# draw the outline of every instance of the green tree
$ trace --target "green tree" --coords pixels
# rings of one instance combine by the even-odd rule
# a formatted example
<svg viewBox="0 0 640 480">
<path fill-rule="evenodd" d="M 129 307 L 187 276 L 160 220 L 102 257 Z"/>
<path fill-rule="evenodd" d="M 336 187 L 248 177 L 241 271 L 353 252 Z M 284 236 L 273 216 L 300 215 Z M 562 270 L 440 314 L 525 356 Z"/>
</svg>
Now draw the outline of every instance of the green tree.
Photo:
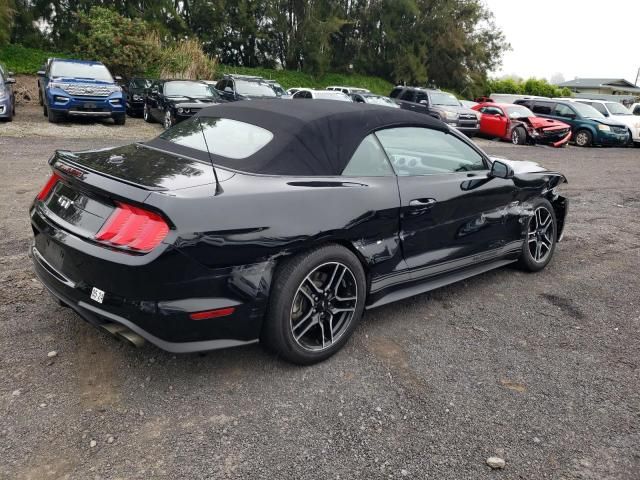
<svg viewBox="0 0 640 480">
<path fill-rule="evenodd" d="M 159 59 L 160 51 L 158 38 L 144 21 L 137 19 L 131 19 L 124 17 L 113 10 L 102 7 L 93 7 L 88 14 L 79 13 L 79 32 L 77 38 L 77 51 L 85 57 L 101 61 L 107 65 L 112 72 L 126 76 L 131 76 L 144 73 L 150 65 L 154 64 Z"/>
<path fill-rule="evenodd" d="M 13 0 L 0 0 L 0 46 L 8 42 L 10 38 L 10 34 L 13 21 L 14 13 L 15 13 Z"/>
</svg>

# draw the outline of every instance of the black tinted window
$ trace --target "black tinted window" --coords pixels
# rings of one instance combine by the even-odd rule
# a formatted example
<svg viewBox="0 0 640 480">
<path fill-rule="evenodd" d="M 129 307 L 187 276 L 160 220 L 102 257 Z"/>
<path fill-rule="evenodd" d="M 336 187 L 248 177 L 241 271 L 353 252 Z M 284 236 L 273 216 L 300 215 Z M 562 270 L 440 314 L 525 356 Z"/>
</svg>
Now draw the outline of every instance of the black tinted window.
<svg viewBox="0 0 640 480">
<path fill-rule="evenodd" d="M 361 143 L 342 173 L 345 176 L 386 176 L 393 175 L 393 171 L 387 159 L 386 155 L 374 135 L 369 135 Z"/>
<path fill-rule="evenodd" d="M 419 103 L 422 101 L 426 101 L 428 104 L 429 99 L 426 93 L 427 92 L 417 91 L 416 90 L 415 101 L 415 102 Z"/>
<path fill-rule="evenodd" d="M 551 115 L 552 113 L 552 109 L 553 105 L 552 103 L 542 102 L 535 102 L 532 107 L 532 111 L 537 114 L 547 115 Z"/>
<path fill-rule="evenodd" d="M 472 171 L 486 169 L 482 156 L 477 151 L 453 134 L 431 129 L 412 127 L 404 127 L 383 130 L 376 132 L 377 137 L 391 160 L 392 165 L 397 175 L 409 176 Z"/>
<path fill-rule="evenodd" d="M 402 100 L 409 101 L 413 101 L 415 94 L 414 96 L 414 91 L 410 90 L 405 90 L 402 94 L 400 98 Z"/>
<path fill-rule="evenodd" d="M 576 116 L 575 111 L 574 113 L 573 109 L 566 105 L 562 104 L 557 104 L 554 109 L 553 114 L 553 115 L 562 117 L 567 118 L 575 118 Z"/>
<path fill-rule="evenodd" d="M 396 88 L 391 92 L 390 96 L 391 98 L 395 98 L 399 97 L 400 93 L 402 92 L 402 88 Z"/>
<path fill-rule="evenodd" d="M 635 107 L 633 112 L 635 116 L 636 115 L 640 115 L 640 105 L 639 105 Z"/>
</svg>

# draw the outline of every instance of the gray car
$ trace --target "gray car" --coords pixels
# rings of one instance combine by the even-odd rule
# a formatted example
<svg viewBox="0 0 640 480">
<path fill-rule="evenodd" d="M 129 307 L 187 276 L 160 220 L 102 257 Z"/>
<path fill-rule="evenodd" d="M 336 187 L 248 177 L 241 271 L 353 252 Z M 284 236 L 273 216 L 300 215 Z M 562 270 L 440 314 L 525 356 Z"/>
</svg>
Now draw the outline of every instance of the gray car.
<svg viewBox="0 0 640 480">
<path fill-rule="evenodd" d="M 0 65 L 0 120 L 8 121 L 12 121 L 13 117 L 15 114 L 15 95 L 13 91 L 12 85 L 15 84 L 15 80 L 12 72 L 8 72 Z"/>
<path fill-rule="evenodd" d="M 390 97 L 399 104 L 401 108 L 429 115 L 438 119 L 455 128 L 470 137 L 478 133 L 479 129 L 479 118 L 478 113 L 473 110 L 464 107 L 458 99 L 450 93 L 439 90 L 405 86 L 396 86 L 391 93 Z"/>
</svg>

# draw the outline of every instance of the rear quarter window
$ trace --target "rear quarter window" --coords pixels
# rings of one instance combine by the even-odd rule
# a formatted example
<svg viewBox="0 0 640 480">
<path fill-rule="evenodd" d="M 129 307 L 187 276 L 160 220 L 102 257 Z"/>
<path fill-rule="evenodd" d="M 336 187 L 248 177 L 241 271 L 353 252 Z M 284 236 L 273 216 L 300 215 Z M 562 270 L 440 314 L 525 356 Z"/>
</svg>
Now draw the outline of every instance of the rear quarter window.
<svg viewBox="0 0 640 480">
<path fill-rule="evenodd" d="M 223 118 L 201 117 L 193 117 L 188 120 L 178 124 L 160 135 L 161 139 L 186 147 L 207 152 L 207 146 L 211 154 L 232 159 L 244 159 L 256 153 L 267 145 L 273 138 L 272 132 L 260 127 L 247 123 Z"/>
<path fill-rule="evenodd" d="M 553 109 L 553 105 L 552 103 L 540 102 L 535 102 L 533 105 L 532 110 L 535 114 L 550 115 L 552 114 Z"/>
</svg>

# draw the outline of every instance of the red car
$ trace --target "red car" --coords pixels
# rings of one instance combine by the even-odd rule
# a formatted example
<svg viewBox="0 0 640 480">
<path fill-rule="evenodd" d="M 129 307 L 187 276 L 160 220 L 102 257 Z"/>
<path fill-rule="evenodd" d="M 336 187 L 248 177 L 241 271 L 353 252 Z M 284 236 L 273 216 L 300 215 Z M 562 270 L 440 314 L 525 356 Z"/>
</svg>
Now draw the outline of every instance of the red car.
<svg viewBox="0 0 640 480">
<path fill-rule="evenodd" d="M 540 143 L 560 147 L 568 143 L 571 137 L 571 126 L 562 122 L 546 118 L 538 117 L 526 107 L 519 105 L 490 103 L 486 102 L 477 105 L 471 108 L 481 113 L 480 126 L 480 134 L 491 137 L 496 137 L 510 141 L 515 145 L 535 144 Z"/>
</svg>

